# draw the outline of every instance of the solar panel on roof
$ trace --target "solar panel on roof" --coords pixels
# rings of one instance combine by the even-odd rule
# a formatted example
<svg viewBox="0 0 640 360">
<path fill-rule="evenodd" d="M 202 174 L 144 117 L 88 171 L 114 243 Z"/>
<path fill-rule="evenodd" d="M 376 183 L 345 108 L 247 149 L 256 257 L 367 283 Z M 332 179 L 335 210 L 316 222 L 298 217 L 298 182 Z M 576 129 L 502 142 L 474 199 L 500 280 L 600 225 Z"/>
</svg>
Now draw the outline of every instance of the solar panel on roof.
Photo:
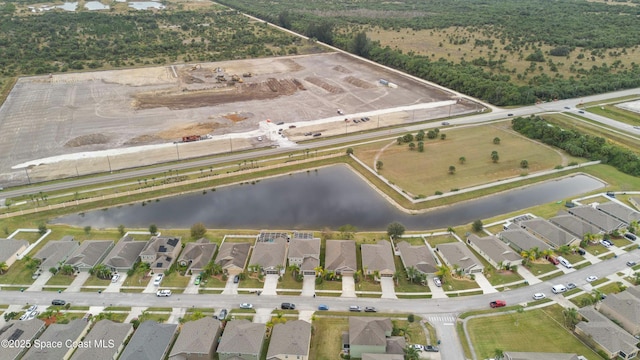
<svg viewBox="0 0 640 360">
<path fill-rule="evenodd" d="M 174 247 L 177 245 L 179 240 L 176 238 L 172 238 L 168 240 L 167 243 L 168 244 Z"/>
<path fill-rule="evenodd" d="M 159 247 L 158 252 L 166 252 L 167 250 L 168 249 L 164 246 L 162 245 L 160 246 Z"/>
<path fill-rule="evenodd" d="M 24 332 L 24 331 L 20 329 L 16 329 L 12 335 L 8 338 L 9 341 L 16 340 L 20 338 Z"/>
</svg>

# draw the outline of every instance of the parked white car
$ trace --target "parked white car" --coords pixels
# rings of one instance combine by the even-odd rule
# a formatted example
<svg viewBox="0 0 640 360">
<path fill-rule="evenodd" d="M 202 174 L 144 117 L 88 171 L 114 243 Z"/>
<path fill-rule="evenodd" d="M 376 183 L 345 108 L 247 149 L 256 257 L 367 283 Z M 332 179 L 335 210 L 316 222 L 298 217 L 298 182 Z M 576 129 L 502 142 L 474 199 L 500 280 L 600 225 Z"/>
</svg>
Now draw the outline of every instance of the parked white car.
<svg viewBox="0 0 640 360">
<path fill-rule="evenodd" d="M 171 290 L 165 289 L 164 290 L 160 290 L 156 292 L 157 297 L 168 297 L 172 295 Z"/>
<path fill-rule="evenodd" d="M 599 279 L 598 278 L 598 277 L 593 275 L 592 276 L 588 276 L 586 279 L 587 282 L 593 282 Z"/>
<path fill-rule="evenodd" d="M 536 300 L 540 300 L 546 298 L 546 295 L 543 293 L 536 293 L 533 295 L 533 299 Z"/>
<path fill-rule="evenodd" d="M 241 309 L 252 309 L 253 307 L 253 305 L 249 303 L 241 303 L 240 306 Z"/>
<path fill-rule="evenodd" d="M 162 280 L 163 280 L 164 274 L 157 274 L 155 279 L 154 280 L 154 284 L 155 286 L 159 286 Z"/>
</svg>

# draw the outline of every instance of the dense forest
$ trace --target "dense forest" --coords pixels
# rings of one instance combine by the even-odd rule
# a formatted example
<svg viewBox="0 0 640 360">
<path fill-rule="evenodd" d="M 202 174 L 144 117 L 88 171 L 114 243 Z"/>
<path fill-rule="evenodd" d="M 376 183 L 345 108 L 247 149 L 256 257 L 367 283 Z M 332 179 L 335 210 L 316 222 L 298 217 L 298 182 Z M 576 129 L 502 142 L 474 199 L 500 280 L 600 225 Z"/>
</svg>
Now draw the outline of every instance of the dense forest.
<svg viewBox="0 0 640 360">
<path fill-rule="evenodd" d="M 8 14 L 0 15 L 0 75 L 7 77 L 23 74 L 39 74 L 91 68 L 134 66 L 182 61 L 187 62 L 196 61 L 200 62 L 270 56 L 296 53 L 301 39 L 272 29 L 261 23 L 251 23 L 249 19 L 233 10 L 221 11 L 181 11 L 106 13 L 81 11 L 76 13 L 53 11 L 37 15 L 15 16 Z"/>
<path fill-rule="evenodd" d="M 549 100 L 574 97 L 640 86 L 640 66 L 632 60 L 626 67 L 619 58 L 640 58 L 640 54 L 634 54 L 640 44 L 638 0 L 616 1 L 616 5 L 578 0 L 555 1 L 541 0 L 436 0 L 427 2 L 418 0 L 382 2 L 372 0 L 305 2 L 286 0 L 275 2 L 264 0 L 220 0 L 221 3 L 360 55 L 498 105 L 517 105 Z M 476 44 L 487 47 L 487 58 L 459 59 L 434 58 L 385 46 L 370 40 L 365 46 L 353 44 L 362 40 L 360 34 L 374 28 L 390 29 L 389 31 L 454 28 L 463 28 L 472 33 L 487 34 L 498 39 L 485 42 L 475 39 Z M 521 74 L 501 66 L 503 59 L 491 59 L 499 46 L 503 56 L 521 57 L 530 62 L 530 67 Z M 560 75 L 556 70 L 578 48 L 581 52 L 570 66 L 571 76 Z M 449 42 L 462 43 L 473 39 L 453 37 Z M 602 60 L 607 55 L 618 59 L 608 64 Z M 549 45 L 552 49 L 544 53 L 539 49 Z"/>
<path fill-rule="evenodd" d="M 567 130 L 554 126 L 538 116 L 533 116 L 528 118 L 519 117 L 512 120 L 512 125 L 514 130 L 526 136 L 560 148 L 566 151 L 573 156 L 582 157 L 592 160 L 599 160 L 603 163 L 612 165 L 619 170 L 625 173 L 636 176 L 640 176 L 640 157 L 636 154 L 629 150 L 619 147 L 607 142 L 605 138 L 586 135 L 574 130 Z"/>
</svg>

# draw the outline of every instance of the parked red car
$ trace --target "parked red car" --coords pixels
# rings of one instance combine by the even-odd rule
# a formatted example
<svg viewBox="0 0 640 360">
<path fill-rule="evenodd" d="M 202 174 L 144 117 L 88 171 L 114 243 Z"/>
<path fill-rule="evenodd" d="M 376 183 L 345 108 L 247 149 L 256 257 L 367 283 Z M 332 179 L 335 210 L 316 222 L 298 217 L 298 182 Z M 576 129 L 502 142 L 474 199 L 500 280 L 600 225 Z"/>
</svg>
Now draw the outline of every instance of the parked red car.
<svg viewBox="0 0 640 360">
<path fill-rule="evenodd" d="M 556 258 L 552 256 L 548 256 L 547 259 L 548 261 L 554 265 L 558 265 L 559 263 L 559 262 Z"/>
<path fill-rule="evenodd" d="M 493 308 L 503 307 L 506 306 L 506 302 L 502 300 L 498 300 L 490 302 L 490 307 Z"/>
</svg>

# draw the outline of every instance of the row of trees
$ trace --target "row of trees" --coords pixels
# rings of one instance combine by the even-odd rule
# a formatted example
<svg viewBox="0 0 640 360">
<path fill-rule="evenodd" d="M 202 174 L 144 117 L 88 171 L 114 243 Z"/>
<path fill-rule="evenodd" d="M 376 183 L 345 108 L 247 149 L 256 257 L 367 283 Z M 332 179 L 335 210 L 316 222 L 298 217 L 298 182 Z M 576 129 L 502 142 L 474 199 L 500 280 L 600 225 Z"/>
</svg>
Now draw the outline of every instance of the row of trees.
<svg viewBox="0 0 640 360">
<path fill-rule="evenodd" d="M 635 176 L 640 176 L 640 159 L 637 154 L 630 150 L 620 147 L 608 142 L 605 138 L 593 136 L 581 133 L 576 130 L 568 129 L 563 129 L 557 126 L 553 126 L 545 120 L 538 116 L 532 116 L 528 118 L 523 118 L 519 117 L 512 120 L 512 126 L 514 130 L 530 138 L 539 140 L 546 144 L 558 147 L 566 151 L 573 156 L 582 157 L 592 160 L 598 160 L 605 164 L 609 164 L 613 166 L 617 169 L 627 174 Z"/>
</svg>

